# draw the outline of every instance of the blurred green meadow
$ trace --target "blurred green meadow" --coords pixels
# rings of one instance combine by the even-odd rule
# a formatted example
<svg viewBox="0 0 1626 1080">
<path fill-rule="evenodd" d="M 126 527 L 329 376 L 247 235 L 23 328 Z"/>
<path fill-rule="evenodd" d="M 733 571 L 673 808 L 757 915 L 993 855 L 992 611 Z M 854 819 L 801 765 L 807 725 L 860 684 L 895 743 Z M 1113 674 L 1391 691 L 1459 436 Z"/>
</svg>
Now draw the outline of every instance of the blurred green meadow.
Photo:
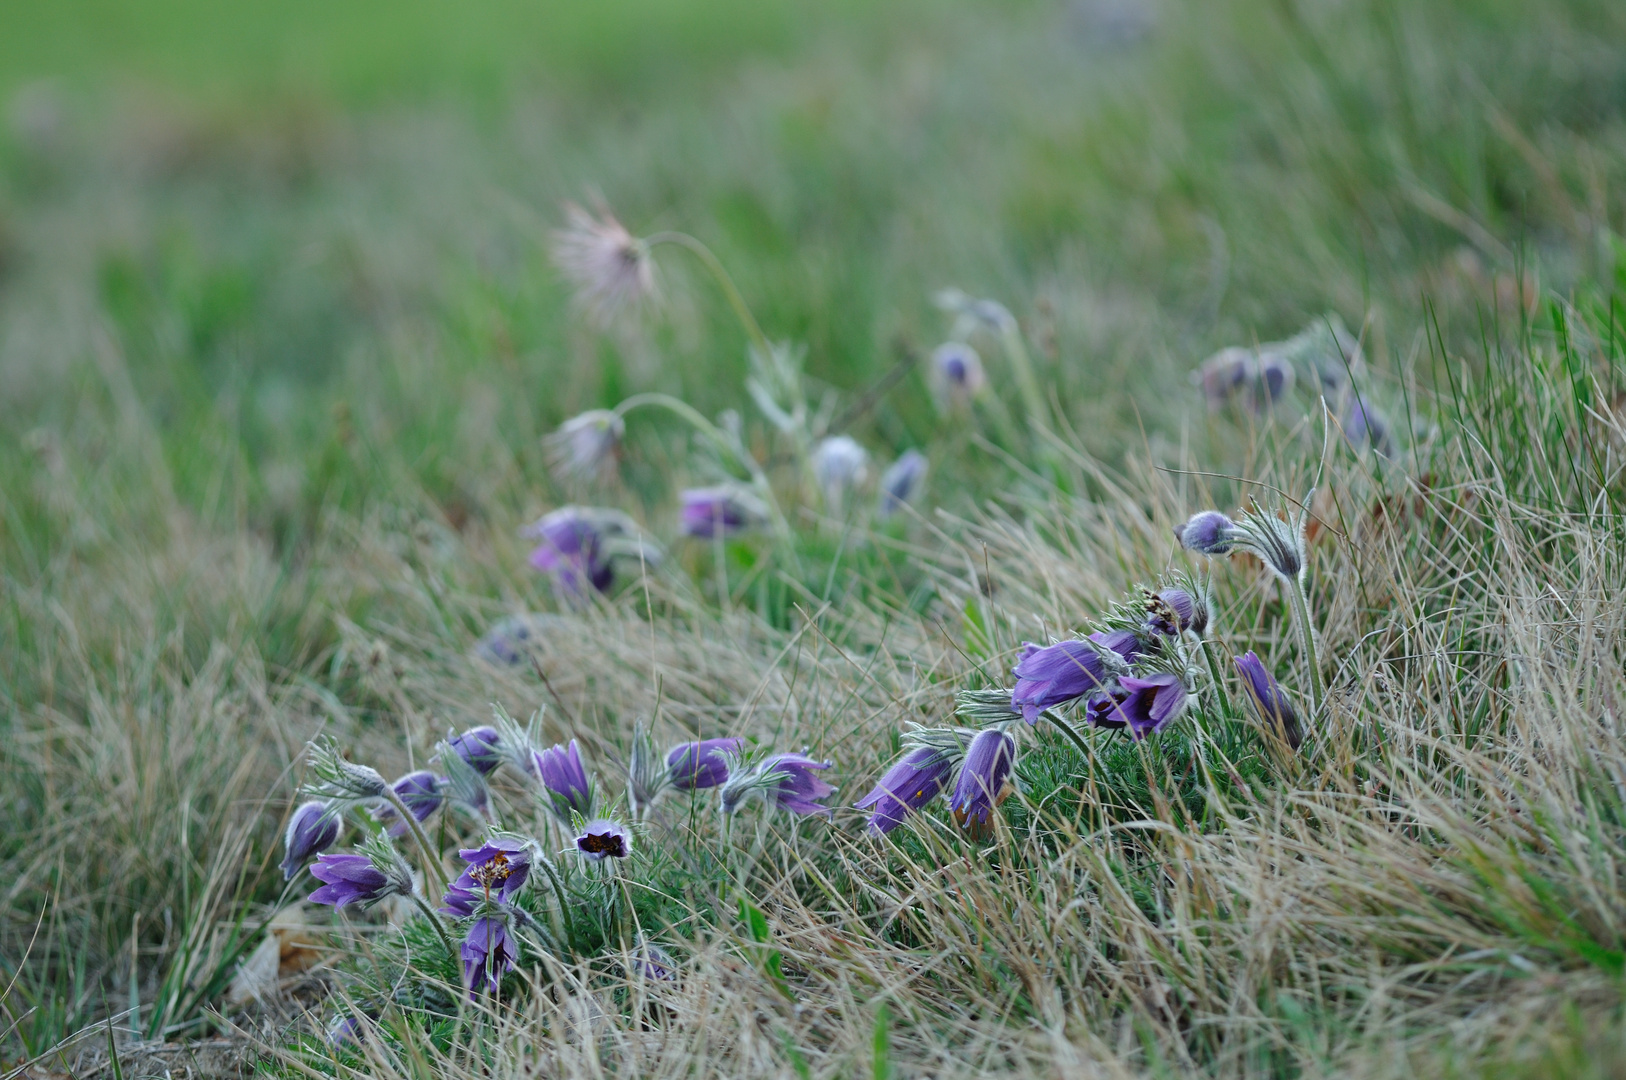
<svg viewBox="0 0 1626 1080">
<path fill-rule="evenodd" d="M 507 612 L 570 612 L 526 564 L 520 527 L 582 494 L 549 475 L 541 439 L 569 417 L 647 390 L 749 415 L 747 339 L 699 267 L 663 252 L 660 307 L 602 332 L 582 318 L 548 252 L 565 201 L 603 200 L 635 234 L 682 229 L 715 250 L 770 337 L 804 344 L 809 387 L 882 462 L 921 447 L 933 463 L 925 505 L 950 515 L 859 552 L 810 525 L 797 569 L 743 630 L 723 591 L 582 615 L 583 641 L 638 641 L 664 603 L 675 635 L 733 641 L 744 670 L 697 668 L 666 706 L 731 715 L 781 663 L 793 628 L 821 603 L 930 644 L 939 614 L 981 618 L 945 581 L 943 550 L 993 521 L 1032 520 L 1066 533 L 1086 505 L 1139 523 L 1088 555 L 1058 540 L 1057 564 L 1118 589 L 1167 563 L 1164 495 L 1226 491 L 1232 474 L 1306 481 L 1317 436 L 1208 410 L 1190 372 L 1220 347 L 1283 340 L 1335 312 L 1361 336 L 1374 389 L 1414 444 L 1447 426 L 1458 443 L 1481 407 L 1513 449 L 1528 400 L 1584 382 L 1566 363 L 1597 360 L 1601 390 L 1558 421 L 1529 405 L 1531 431 L 1568 433 L 1619 420 L 1619 325 L 1626 306 L 1626 7 L 1615 0 L 892 0 L 656 0 L 343 3 L 67 2 L 0 5 L 0 989 L 0 1068 L 121 1079 L 117 1062 L 54 1051 L 115 1015 L 149 1046 L 230 1029 L 215 1010 L 233 967 L 216 930 L 277 897 L 276 848 L 304 740 L 332 729 L 405 766 L 428 730 L 568 701 L 612 743 L 653 705 L 633 664 L 600 674 L 582 645 L 555 693 L 458 666 L 484 628 Z M 1619 1049 L 1588 1025 L 1620 1020 L 1618 963 L 1532 1036 L 1536 1057 L 1500 1073 L 1481 1028 L 1468 1065 L 1452 1064 L 1464 1009 L 1395 1022 L 1421 1056 L 1387 1058 L 1364 1013 L 1275 1013 L 1257 1046 L 1183 1058 L 1187 1029 L 1128 989 L 1130 1022 L 1090 1052 L 1128 1064 L 1066 1075 L 1338 1075 L 1343 1050 L 1371 1052 L 1364 1075 L 1617 1075 Z M 1001 300 L 1020 321 L 1073 466 L 1043 471 L 1007 367 L 988 356 L 993 394 L 976 424 L 938 413 L 923 360 L 950 332 L 931 296 L 946 286 Z M 617 485 L 595 497 L 670 536 L 679 486 L 696 482 L 687 430 L 655 419 L 631 426 Z M 900 1076 L 946 1060 L 913 1043 L 899 1005 Z M 285 1017 L 241 1037 L 267 1053 L 304 1030 Z M 1035 631 L 1015 617 L 982 635 L 979 660 Z M 829 1038 L 817 1075 L 857 1075 L 845 1036 Z M 695 1073 L 774 1074 L 742 1050 Z M 1544 466 L 1520 456 L 1497 490 L 1523 492 Z M 1030 1050 L 1001 1044 L 987 1071 L 1023 1071 Z M 1032 1007 L 1044 994 L 999 984 L 988 999 Z M 823 689 L 831 703 L 873 682 L 847 672 Z M 795 1045 L 771 1069 L 812 1076 Z M 1487 929 L 1460 951 L 1513 949 Z M 1616 867 L 1598 907 L 1619 912 Z M 1021 549 L 1013 576 L 1050 566 Z M 710 555 L 682 564 L 704 581 Z"/>
</svg>

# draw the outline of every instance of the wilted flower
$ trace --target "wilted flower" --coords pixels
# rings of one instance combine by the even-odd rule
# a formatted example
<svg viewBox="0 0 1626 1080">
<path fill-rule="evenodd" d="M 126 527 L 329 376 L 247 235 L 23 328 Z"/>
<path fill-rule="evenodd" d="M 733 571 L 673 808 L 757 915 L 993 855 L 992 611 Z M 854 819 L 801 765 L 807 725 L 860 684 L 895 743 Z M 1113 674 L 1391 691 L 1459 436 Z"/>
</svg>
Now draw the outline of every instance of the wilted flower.
<svg viewBox="0 0 1626 1080">
<path fill-rule="evenodd" d="M 482 776 L 487 776 L 500 766 L 505 756 L 502 749 L 500 736 L 496 729 L 487 725 L 482 725 L 467 730 L 449 739 L 447 745 L 459 758 Z"/>
<path fill-rule="evenodd" d="M 573 813 L 584 817 L 592 812 L 593 789 L 581 760 L 577 741 L 573 738 L 567 746 L 555 745 L 547 750 L 533 751 L 533 768 L 549 798 L 551 808 L 555 814 L 568 824 Z"/>
<path fill-rule="evenodd" d="M 951 798 L 951 806 L 966 824 L 986 823 L 1015 762 L 1016 742 L 1012 736 L 1000 729 L 988 728 L 979 733 L 970 743 Z"/>
<path fill-rule="evenodd" d="M 477 998 L 481 988 L 494 992 L 499 988 L 502 976 L 514 968 L 518 958 L 517 947 L 507 923 L 503 918 L 487 916 L 475 920 L 470 926 L 460 948 L 464 969 L 465 982 L 469 988 L 471 998 Z"/>
<path fill-rule="evenodd" d="M 631 834 L 622 824 L 610 819 L 595 819 L 586 823 L 575 840 L 576 850 L 596 863 L 607 858 L 624 859 L 631 853 Z"/>
<path fill-rule="evenodd" d="M 868 453 L 857 441 L 846 435 L 836 435 L 821 440 L 812 451 L 811 464 L 814 475 L 829 507 L 838 512 L 847 492 L 863 483 L 868 475 Z"/>
<path fill-rule="evenodd" d="M 741 754 L 745 742 L 738 738 L 719 738 L 681 744 L 670 751 L 666 759 L 671 782 L 678 790 L 694 790 L 712 788 L 725 782 L 729 776 L 728 758 Z"/>
<path fill-rule="evenodd" d="M 1007 308 L 996 300 L 974 297 L 956 288 L 945 288 L 934 294 L 933 300 L 937 307 L 954 316 L 954 337 L 963 338 L 980 331 L 1001 335 L 1013 332 L 1016 328 L 1016 320 Z"/>
<path fill-rule="evenodd" d="M 929 466 L 928 459 L 918 450 L 910 449 L 898 458 L 882 475 L 877 509 L 880 517 L 884 519 L 897 512 L 914 499 L 923 488 Z"/>
<path fill-rule="evenodd" d="M 731 535 L 760 523 L 766 515 L 760 501 L 744 487 L 730 484 L 682 491 L 680 496 L 682 532 L 689 536 L 708 539 Z"/>
<path fill-rule="evenodd" d="M 614 465 L 615 457 L 625 433 L 625 423 L 622 417 L 611 409 L 593 409 L 570 418 L 543 441 L 550 468 L 564 480 L 588 480 L 606 473 Z"/>
<path fill-rule="evenodd" d="M 281 865 L 286 880 L 291 880 L 310 858 L 330 847 L 337 841 L 340 825 L 339 816 L 324 801 L 314 800 L 300 805 L 290 817 L 285 834 L 285 857 Z"/>
<path fill-rule="evenodd" d="M 1172 637 L 1188 630 L 1200 638 L 1206 631 L 1209 615 L 1206 599 L 1201 593 L 1179 588 L 1167 588 L 1146 595 L 1146 625 L 1156 632 Z"/>
<path fill-rule="evenodd" d="M 527 880 L 531 863 L 531 844 L 525 840 L 508 836 L 494 835 L 485 840 L 480 847 L 460 850 L 459 854 L 469 865 L 450 888 L 510 902 Z"/>
<path fill-rule="evenodd" d="M 361 847 L 362 854 L 320 854 L 311 868 L 312 875 L 325 884 L 309 895 L 309 902 L 329 904 L 339 908 L 354 904 L 370 907 L 392 895 L 412 895 L 413 881 L 411 869 L 386 839 L 374 836 Z"/>
<path fill-rule="evenodd" d="M 535 568 L 552 574 L 561 589 L 570 596 L 581 596 L 586 583 L 601 592 L 608 591 L 613 579 L 612 566 L 601 550 L 603 516 L 571 505 L 548 513 L 525 530 L 525 535 L 537 538 L 542 542 L 530 554 L 530 563 Z"/>
<path fill-rule="evenodd" d="M 554 233 L 553 256 L 555 263 L 576 289 L 576 300 L 595 322 L 605 326 L 622 310 L 654 297 L 657 291 L 654 264 L 647 244 L 629 233 L 605 206 L 599 204 L 597 216 L 574 203 L 566 203 L 567 227 Z"/>
<path fill-rule="evenodd" d="M 1036 723 L 1040 712 L 1106 686 L 1115 674 L 1128 670 L 1127 663 L 1141 652 L 1141 643 L 1134 633 L 1125 630 L 1091 634 L 1088 641 L 1067 640 L 1044 647 L 1025 642 L 1022 655 L 1013 670 L 1017 681 L 1012 693 L 1011 710 L 1020 713 L 1029 724 Z"/>
<path fill-rule="evenodd" d="M 985 371 L 979 355 L 969 344 L 957 341 L 949 341 L 938 346 L 931 355 L 932 384 L 942 404 L 961 405 L 980 394 L 986 384 Z"/>
<path fill-rule="evenodd" d="M 1127 675 L 1120 677 L 1116 688 L 1092 699 L 1088 712 L 1089 722 L 1098 726 L 1115 728 L 1127 725 L 1133 738 L 1138 741 L 1153 733 L 1160 732 L 1183 711 L 1189 694 L 1178 676 L 1167 673 L 1156 673 L 1143 678 Z"/>
<path fill-rule="evenodd" d="M 724 813 L 734 813 L 754 795 L 771 800 L 778 806 L 802 815 L 825 813 L 828 817 L 831 811 L 817 801 L 836 790 L 817 776 L 816 772 L 830 767 L 830 762 L 819 762 L 796 752 L 774 755 L 750 769 L 738 768 L 738 760 L 732 753 L 724 756 L 729 765 L 729 775 L 719 793 L 721 807 Z"/>
<path fill-rule="evenodd" d="M 422 822 L 435 812 L 444 800 L 445 779 L 427 770 L 418 770 L 401 777 L 391 785 L 391 789 L 417 821 Z M 399 837 L 405 835 L 409 827 L 399 816 L 393 805 L 385 804 L 374 808 L 373 815 L 377 821 L 388 826 L 389 835 Z"/>
<path fill-rule="evenodd" d="M 953 747 L 945 745 L 922 745 L 910 750 L 885 773 L 875 788 L 855 805 L 860 809 L 873 809 L 867 828 L 874 835 L 882 835 L 897 827 L 912 813 L 919 810 L 939 794 L 947 783 L 963 752 L 957 742 Z"/>
<path fill-rule="evenodd" d="M 1235 542 L 1236 525 L 1229 517 L 1217 511 L 1203 511 L 1193 516 L 1175 530 L 1176 539 L 1185 549 L 1212 556 L 1229 554 Z"/>
<path fill-rule="evenodd" d="M 1301 745 L 1303 733 L 1298 715 L 1283 689 L 1252 650 L 1235 659 L 1236 666 L 1247 682 L 1251 697 L 1266 725 L 1275 729 L 1295 750 Z"/>
</svg>

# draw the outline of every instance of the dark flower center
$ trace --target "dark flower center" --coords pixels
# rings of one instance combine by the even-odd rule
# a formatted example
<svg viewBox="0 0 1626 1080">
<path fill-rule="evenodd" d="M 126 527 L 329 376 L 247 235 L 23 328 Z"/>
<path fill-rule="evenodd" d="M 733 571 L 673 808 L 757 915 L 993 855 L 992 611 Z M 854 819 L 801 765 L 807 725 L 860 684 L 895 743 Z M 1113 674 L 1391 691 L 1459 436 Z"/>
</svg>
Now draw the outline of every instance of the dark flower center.
<svg viewBox="0 0 1626 1080">
<path fill-rule="evenodd" d="M 625 839 L 618 833 L 611 832 L 600 834 L 587 833 L 578 840 L 578 848 L 585 853 L 595 855 L 606 855 L 623 859 L 627 854 Z"/>
</svg>

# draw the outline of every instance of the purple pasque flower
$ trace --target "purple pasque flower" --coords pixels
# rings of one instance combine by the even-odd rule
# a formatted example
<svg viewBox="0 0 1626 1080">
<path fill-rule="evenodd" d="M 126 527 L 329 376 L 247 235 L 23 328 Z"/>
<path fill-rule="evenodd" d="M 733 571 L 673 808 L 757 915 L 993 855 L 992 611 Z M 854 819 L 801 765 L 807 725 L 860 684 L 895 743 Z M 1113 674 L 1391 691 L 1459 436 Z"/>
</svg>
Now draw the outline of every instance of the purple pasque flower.
<svg viewBox="0 0 1626 1080">
<path fill-rule="evenodd" d="M 1360 393 L 1351 393 L 1341 410 L 1340 424 L 1347 439 L 1357 448 L 1367 443 L 1380 454 L 1388 455 L 1390 448 L 1390 427 L 1386 417 L 1374 407 Z"/>
<path fill-rule="evenodd" d="M 403 776 L 392 784 L 391 788 L 417 821 L 422 822 L 435 812 L 445 800 L 446 779 L 426 770 L 418 770 Z M 373 816 L 381 824 L 386 825 L 390 836 L 399 837 L 408 833 L 409 826 L 400 819 L 394 806 L 387 803 L 373 809 Z"/>
<path fill-rule="evenodd" d="M 339 839 L 340 817 L 325 801 L 313 800 L 300 805 L 290 817 L 285 834 L 285 857 L 281 864 L 285 880 L 289 880 L 314 856 L 332 846 Z"/>
<path fill-rule="evenodd" d="M 978 354 L 969 344 L 958 341 L 949 341 L 940 345 L 932 352 L 931 363 L 934 380 L 943 396 L 953 403 L 961 403 L 979 394 L 986 384 L 985 370 Z"/>
<path fill-rule="evenodd" d="M 969 746 L 951 798 L 951 808 L 958 813 L 965 824 L 986 823 L 1015 762 L 1016 742 L 1011 735 L 997 728 L 986 728 L 977 734 Z"/>
<path fill-rule="evenodd" d="M 766 794 L 774 799 L 778 806 L 800 815 L 823 813 L 827 818 L 833 814 L 830 808 L 821 805 L 819 801 L 834 792 L 835 788 L 818 776 L 816 772 L 831 768 L 831 762 L 820 762 L 799 753 L 786 753 L 767 758 L 759 768 L 766 781 L 778 780 L 766 789 Z"/>
<path fill-rule="evenodd" d="M 494 992 L 498 990 L 502 976 L 514 968 L 518 958 L 517 947 L 505 919 L 491 915 L 473 920 L 460 947 L 465 979 L 471 998 L 476 998 L 482 989 Z"/>
<path fill-rule="evenodd" d="M 1185 549 L 1211 556 L 1229 554 L 1237 538 L 1235 523 L 1225 515 L 1217 511 L 1210 510 L 1195 514 L 1175 530 L 1176 539 Z"/>
<path fill-rule="evenodd" d="M 923 488 L 929 468 L 928 459 L 919 450 L 910 449 L 898 458 L 882 475 L 879 486 L 878 515 L 884 519 L 899 511 L 916 497 Z"/>
<path fill-rule="evenodd" d="M 326 1035 L 329 1045 L 336 1048 L 349 1044 L 360 1046 L 365 1043 L 365 1028 L 356 1016 L 339 1016 L 328 1026 Z"/>
<path fill-rule="evenodd" d="M 358 904 L 368 908 L 391 895 L 409 895 L 413 889 L 410 871 L 403 862 L 397 867 L 381 867 L 368 855 L 323 853 L 311 867 L 311 874 L 325 884 L 311 893 L 307 899 L 312 903 L 330 904 L 337 908 Z"/>
<path fill-rule="evenodd" d="M 602 521 L 580 507 L 566 506 L 548 513 L 524 531 L 526 535 L 539 539 L 540 543 L 532 552 L 529 559 L 532 567 L 551 574 L 563 593 L 575 597 L 583 595 L 588 585 L 600 592 L 607 592 L 613 580 L 613 569 L 609 559 L 603 553 Z"/>
<path fill-rule="evenodd" d="M 1283 354 L 1273 351 L 1262 351 L 1258 357 L 1257 381 L 1255 391 L 1255 404 L 1258 409 L 1263 409 L 1282 399 L 1293 388 L 1295 373 L 1291 361 Z"/>
<path fill-rule="evenodd" d="M 1181 588 L 1170 587 L 1146 595 L 1146 625 L 1155 632 L 1174 638 L 1188 630 L 1200 638 L 1206 630 L 1209 616 L 1206 600 L 1201 595 Z"/>
<path fill-rule="evenodd" d="M 1042 647 L 1025 642 L 1022 655 L 1013 670 L 1016 680 L 1011 703 L 1012 711 L 1021 712 L 1027 723 L 1034 725 L 1040 712 L 1108 685 L 1117 667 L 1107 654 L 1115 654 L 1124 665 L 1142 652 L 1140 639 L 1129 630 L 1092 633 L 1087 641 L 1072 639 Z"/>
<path fill-rule="evenodd" d="M 1132 737 L 1138 742 L 1150 734 L 1160 732 L 1182 713 L 1187 702 L 1188 692 L 1179 677 L 1170 673 L 1157 673 L 1142 677 L 1125 675 L 1119 678 L 1116 688 L 1092 700 L 1088 712 L 1089 722 L 1104 727 L 1128 727 Z"/>
<path fill-rule="evenodd" d="M 613 820 L 601 818 L 587 822 L 575 840 L 576 851 L 595 862 L 600 862 L 607 858 L 623 859 L 631 855 L 631 835 L 625 826 Z"/>
<path fill-rule="evenodd" d="M 676 964 L 666 952 L 640 935 L 633 957 L 635 969 L 646 979 L 652 981 L 671 981 L 676 979 Z"/>
<path fill-rule="evenodd" d="M 672 785 L 680 790 L 697 790 L 717 787 L 729 778 L 728 757 L 740 755 L 744 746 L 744 740 L 739 738 L 719 738 L 685 743 L 673 748 L 666 757 Z"/>
<path fill-rule="evenodd" d="M 494 727 L 483 725 L 472 728 L 450 738 L 448 744 L 455 754 L 481 776 L 489 776 L 504 760 L 501 737 Z"/>
<path fill-rule="evenodd" d="M 460 850 L 459 854 L 469 865 L 452 884 L 451 888 L 507 902 L 511 900 L 525 884 L 531 867 L 531 843 L 518 838 L 497 835 L 487 838 L 480 847 Z M 447 903 L 452 903 L 450 889 Z"/>
<path fill-rule="evenodd" d="M 1295 751 L 1301 745 L 1303 732 L 1299 717 L 1284 690 L 1255 653 L 1251 650 L 1235 658 L 1236 667 L 1247 682 L 1251 698 L 1265 723 L 1277 731 Z"/>
<path fill-rule="evenodd" d="M 609 472 L 625 432 L 625 422 L 617 412 L 605 409 L 593 409 L 566 420 L 557 431 L 544 440 L 547 459 L 556 475 L 569 480 L 586 480 Z"/>
<path fill-rule="evenodd" d="M 562 820 L 569 824 L 572 813 L 585 817 L 592 812 L 593 786 L 582 763 L 577 740 L 571 739 L 567 747 L 557 744 L 546 750 L 533 751 L 533 768 L 549 799 L 551 809 Z"/>
<path fill-rule="evenodd" d="M 683 490 L 680 495 L 682 532 L 688 536 L 707 539 L 732 535 L 758 524 L 765 516 L 760 504 L 748 491 L 738 485 L 727 484 L 710 487 Z"/>
<path fill-rule="evenodd" d="M 1258 377 L 1258 362 L 1253 351 L 1243 347 L 1232 346 L 1221 350 L 1207 358 L 1199 367 L 1194 377 L 1200 385 L 1210 409 L 1219 410 L 1237 393 L 1249 387 Z"/>
<path fill-rule="evenodd" d="M 956 762 L 956 756 L 945 749 L 932 746 L 921 746 L 909 751 L 885 773 L 875 788 L 855 805 L 859 809 L 873 809 L 867 828 L 872 835 L 884 835 L 901 824 L 912 813 L 919 810 L 939 794 L 946 784 Z"/>
</svg>

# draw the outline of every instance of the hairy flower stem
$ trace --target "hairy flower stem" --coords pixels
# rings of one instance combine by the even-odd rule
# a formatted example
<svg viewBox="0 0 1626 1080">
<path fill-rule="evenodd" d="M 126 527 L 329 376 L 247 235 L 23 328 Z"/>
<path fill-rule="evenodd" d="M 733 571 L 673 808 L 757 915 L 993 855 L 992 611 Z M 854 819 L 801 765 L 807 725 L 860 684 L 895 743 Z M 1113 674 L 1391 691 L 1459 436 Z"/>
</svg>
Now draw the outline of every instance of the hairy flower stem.
<svg viewBox="0 0 1626 1080">
<path fill-rule="evenodd" d="M 750 475 L 754 489 L 762 496 L 771 516 L 776 533 L 784 538 L 790 536 L 790 527 L 779 506 L 766 475 L 755 459 L 738 447 L 720 429 L 697 410 L 678 398 L 660 392 L 645 392 L 628 397 L 617 405 L 614 411 L 618 416 L 624 416 L 632 410 L 643 407 L 664 408 L 687 422 L 709 442 L 736 460 Z"/>
<path fill-rule="evenodd" d="M 1304 575 L 1302 571 L 1291 580 L 1289 591 L 1295 620 L 1300 632 L 1302 646 L 1309 673 L 1310 714 L 1312 718 L 1318 716 L 1323 698 L 1323 688 L 1317 654 L 1314 642 L 1314 632 L 1310 620 L 1308 599 L 1304 584 Z"/>
<path fill-rule="evenodd" d="M 764 358 L 772 354 L 768 340 L 746 304 L 742 295 L 719 259 L 704 243 L 686 233 L 669 231 L 652 234 L 643 241 L 651 248 L 664 243 L 675 244 L 688 250 L 698 258 L 715 279 L 754 346 L 761 351 Z"/>
<path fill-rule="evenodd" d="M 565 926 L 562 921 L 569 919 L 569 909 L 564 890 L 555 868 L 551 861 L 545 858 L 537 858 L 537 864 L 541 866 L 550 883 L 558 906 L 558 910 L 555 916 L 555 933 L 562 940 L 566 939 Z"/>
<path fill-rule="evenodd" d="M 455 961 L 460 955 L 446 932 L 444 924 L 439 915 L 431 908 L 423 897 L 414 891 L 411 898 L 429 922 L 440 939 L 448 954 Z"/>
<path fill-rule="evenodd" d="M 385 797 L 393 806 L 414 836 L 424 862 L 424 870 L 427 878 L 432 874 L 433 880 L 429 882 L 440 893 L 445 893 L 447 886 L 445 875 L 436 853 L 437 849 L 431 845 L 418 820 L 398 794 L 386 787 Z"/>
</svg>

